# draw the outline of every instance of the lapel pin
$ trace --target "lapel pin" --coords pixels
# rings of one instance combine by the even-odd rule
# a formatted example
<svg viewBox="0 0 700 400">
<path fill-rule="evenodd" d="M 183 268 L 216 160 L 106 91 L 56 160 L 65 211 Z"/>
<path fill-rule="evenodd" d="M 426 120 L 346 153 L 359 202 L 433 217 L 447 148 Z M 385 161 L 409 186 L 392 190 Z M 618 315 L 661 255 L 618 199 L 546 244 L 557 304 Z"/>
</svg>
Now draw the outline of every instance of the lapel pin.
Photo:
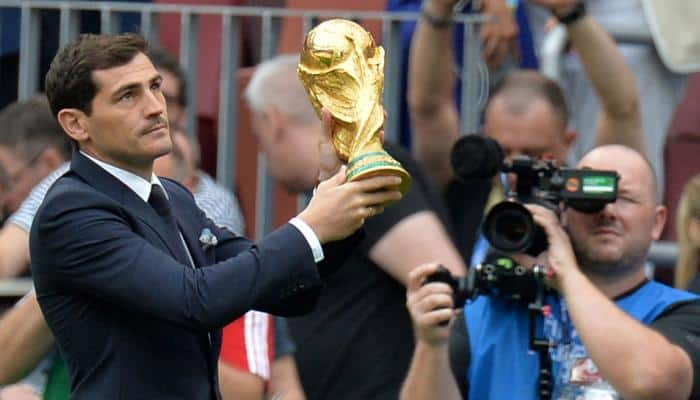
<svg viewBox="0 0 700 400">
<path fill-rule="evenodd" d="M 201 231 L 199 238 L 199 241 L 204 251 L 211 247 L 215 247 L 218 243 L 217 237 L 213 234 L 209 228 L 206 228 Z"/>
</svg>

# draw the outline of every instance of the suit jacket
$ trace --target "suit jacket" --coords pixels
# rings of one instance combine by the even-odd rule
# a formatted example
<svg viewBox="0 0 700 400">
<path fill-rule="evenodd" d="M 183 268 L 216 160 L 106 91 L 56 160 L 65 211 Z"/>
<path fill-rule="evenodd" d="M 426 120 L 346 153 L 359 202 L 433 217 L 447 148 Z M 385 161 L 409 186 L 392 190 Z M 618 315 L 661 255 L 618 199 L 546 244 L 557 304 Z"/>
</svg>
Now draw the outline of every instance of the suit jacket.
<svg viewBox="0 0 700 400">
<path fill-rule="evenodd" d="M 177 261 L 177 247 L 183 243 L 150 206 L 119 180 L 76 151 L 73 157 L 70 170 L 52 186 L 36 216 L 29 235 L 32 268 L 39 304 L 70 370 L 72 399 L 218 399 L 217 362 L 221 341 L 221 327 L 252 309 L 280 315 L 297 315 L 311 311 L 322 287 L 319 272 L 329 273 L 357 242 L 355 238 L 324 247 L 325 260 L 317 266 L 308 243 L 294 226 L 286 224 L 256 244 L 217 227 L 196 207 L 192 195 L 177 183 L 163 179 L 178 225 L 196 268 Z M 199 241 L 200 234 L 206 227 L 218 238 L 218 244 L 205 249 Z"/>
</svg>

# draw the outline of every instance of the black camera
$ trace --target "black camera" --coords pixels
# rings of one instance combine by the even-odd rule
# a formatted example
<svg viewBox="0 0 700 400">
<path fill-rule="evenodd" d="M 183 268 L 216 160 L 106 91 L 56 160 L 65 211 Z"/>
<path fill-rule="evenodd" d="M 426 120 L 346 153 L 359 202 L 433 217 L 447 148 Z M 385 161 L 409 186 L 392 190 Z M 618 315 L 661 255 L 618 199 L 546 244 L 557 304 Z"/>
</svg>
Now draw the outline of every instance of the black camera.
<svg viewBox="0 0 700 400">
<path fill-rule="evenodd" d="M 546 268 L 539 266 L 529 269 L 514 262 L 511 258 L 504 256 L 492 255 L 485 262 L 470 268 L 467 277 L 453 277 L 447 269 L 441 266 L 437 271 L 426 278 L 425 284 L 432 282 L 442 282 L 448 284 L 453 289 L 453 301 L 456 308 L 460 308 L 467 301 L 481 295 L 496 295 L 510 299 L 531 302 L 537 298 L 539 292 L 544 286 L 543 279 L 546 275 Z"/>
<path fill-rule="evenodd" d="M 533 159 L 527 156 L 518 156 L 509 161 L 502 162 L 501 172 L 514 173 L 517 177 L 516 189 L 507 194 L 508 199 L 494 206 L 487 215 L 482 227 L 484 235 L 494 249 L 506 254 L 526 253 L 535 256 L 545 250 L 548 246 L 544 230 L 534 222 L 531 214 L 521 203 L 532 203 L 544 206 L 555 211 L 559 210 L 560 204 L 585 213 L 593 213 L 602 210 L 606 204 L 617 201 L 617 192 L 618 174 L 614 171 L 586 169 L 560 168 L 551 160 L 542 161 Z"/>
</svg>

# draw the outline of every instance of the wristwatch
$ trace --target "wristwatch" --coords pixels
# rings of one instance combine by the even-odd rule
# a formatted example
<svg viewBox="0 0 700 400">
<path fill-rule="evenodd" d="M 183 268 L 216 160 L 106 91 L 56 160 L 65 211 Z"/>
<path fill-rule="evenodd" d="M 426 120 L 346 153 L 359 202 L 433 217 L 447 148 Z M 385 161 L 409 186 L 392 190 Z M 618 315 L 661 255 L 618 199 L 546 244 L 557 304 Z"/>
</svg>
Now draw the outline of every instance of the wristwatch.
<svg viewBox="0 0 700 400">
<path fill-rule="evenodd" d="M 425 1 L 421 8 L 421 14 L 422 19 L 434 28 L 440 30 L 450 28 L 453 24 L 453 16 L 441 17 L 434 15 L 426 10 Z"/>
<path fill-rule="evenodd" d="M 586 15 L 585 1 L 581 0 L 576 3 L 576 4 L 570 11 L 563 15 L 554 14 L 557 19 L 561 23 L 565 25 L 569 25 L 577 21 Z"/>
</svg>

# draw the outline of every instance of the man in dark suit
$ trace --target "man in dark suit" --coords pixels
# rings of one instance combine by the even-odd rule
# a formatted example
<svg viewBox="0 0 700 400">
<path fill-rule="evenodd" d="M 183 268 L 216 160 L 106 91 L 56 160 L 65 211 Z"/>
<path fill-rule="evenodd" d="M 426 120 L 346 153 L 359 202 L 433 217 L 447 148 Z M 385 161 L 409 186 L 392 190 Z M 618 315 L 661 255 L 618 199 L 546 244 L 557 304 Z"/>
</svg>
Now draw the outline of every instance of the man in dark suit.
<svg viewBox="0 0 700 400">
<path fill-rule="evenodd" d="M 216 227 L 196 207 L 191 194 L 176 182 L 158 178 L 152 173 L 153 160 L 172 149 L 163 94 L 160 90 L 162 79 L 146 55 L 146 45 L 142 38 L 134 35 L 111 36 L 86 35 L 58 51 L 46 78 L 47 97 L 61 126 L 76 146 L 69 171 L 53 185 L 36 217 L 29 236 L 32 265 L 38 301 L 70 370 L 73 399 L 219 399 L 216 367 L 220 344 L 220 327 L 252 309 L 283 315 L 301 314 L 311 310 L 319 294 L 322 278 L 343 260 L 355 242 L 353 234 L 368 217 L 382 210 L 379 204 L 400 198 L 395 177 L 380 177 L 344 184 L 344 169 L 331 176 L 337 162 L 333 152 L 325 151 L 325 162 L 320 171 L 321 181 L 309 206 L 295 218 L 256 244 Z"/>
</svg>

